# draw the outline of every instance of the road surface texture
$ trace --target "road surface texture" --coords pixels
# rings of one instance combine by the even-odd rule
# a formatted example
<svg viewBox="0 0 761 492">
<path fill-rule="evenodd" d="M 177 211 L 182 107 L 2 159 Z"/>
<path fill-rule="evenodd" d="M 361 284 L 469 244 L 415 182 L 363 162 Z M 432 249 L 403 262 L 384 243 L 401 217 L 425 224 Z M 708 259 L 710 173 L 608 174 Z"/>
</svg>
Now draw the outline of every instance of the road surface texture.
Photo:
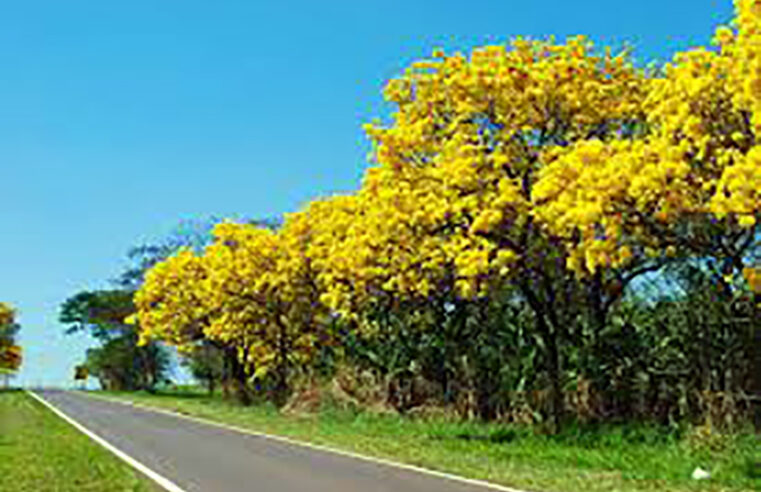
<svg viewBox="0 0 761 492">
<path fill-rule="evenodd" d="M 495 489 L 434 476 L 409 470 L 247 434 L 144 409 L 59 390 L 42 390 L 35 393 L 67 415 L 115 447 L 188 492 L 485 492 Z"/>
</svg>

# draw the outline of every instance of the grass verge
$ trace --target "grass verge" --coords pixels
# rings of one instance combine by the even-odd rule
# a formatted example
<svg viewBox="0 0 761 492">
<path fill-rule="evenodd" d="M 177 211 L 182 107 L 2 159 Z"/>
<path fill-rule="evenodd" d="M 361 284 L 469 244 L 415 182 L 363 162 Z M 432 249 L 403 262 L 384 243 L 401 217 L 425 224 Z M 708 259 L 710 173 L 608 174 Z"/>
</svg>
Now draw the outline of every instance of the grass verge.
<svg viewBox="0 0 761 492">
<path fill-rule="evenodd" d="M 528 490 L 568 492 L 583 491 L 726 491 L 761 490 L 761 477 L 753 477 L 753 461 L 761 458 L 758 442 L 750 433 L 725 439 L 723 446 L 713 449 L 690 447 L 678 434 L 658 427 L 642 425 L 612 426 L 593 428 L 569 428 L 556 437 L 536 435 L 530 429 L 471 422 L 455 422 L 442 419 L 415 419 L 328 408 L 318 414 L 299 416 L 283 415 L 270 405 L 243 407 L 197 392 L 161 394 L 102 392 L 96 394 L 169 410 L 261 432 L 278 435 L 375 457 L 383 458 Z M 713 477 L 706 481 L 694 481 L 690 475 L 697 465 L 708 469 Z"/>
<path fill-rule="evenodd" d="M 22 391 L 0 390 L 0 490 L 19 492 L 40 492 L 44 491 L 67 492 L 157 492 L 161 489 L 89 439 Z"/>
</svg>

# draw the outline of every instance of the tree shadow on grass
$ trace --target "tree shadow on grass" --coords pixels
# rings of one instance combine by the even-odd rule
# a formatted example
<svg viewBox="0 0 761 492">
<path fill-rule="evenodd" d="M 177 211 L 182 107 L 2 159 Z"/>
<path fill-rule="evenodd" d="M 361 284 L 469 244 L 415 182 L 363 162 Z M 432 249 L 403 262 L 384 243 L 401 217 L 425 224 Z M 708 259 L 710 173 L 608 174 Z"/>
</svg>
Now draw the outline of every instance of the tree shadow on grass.
<svg viewBox="0 0 761 492">
<path fill-rule="evenodd" d="M 596 448 L 615 448 L 630 444 L 663 445 L 673 444 L 679 440 L 680 432 L 671 428 L 640 423 L 635 423 L 615 425 L 585 425 L 573 423 L 564 427 L 558 432 L 554 434 L 539 432 L 540 429 L 529 426 L 509 426 L 488 430 L 461 430 L 455 433 L 452 429 L 430 434 L 430 438 L 436 440 L 458 440 L 463 441 L 486 442 L 497 444 L 505 444 L 522 440 L 543 440 L 566 446 L 578 446 Z"/>
<path fill-rule="evenodd" d="M 497 444 L 503 444 L 512 442 L 523 437 L 524 432 L 511 428 L 501 428 L 488 432 L 480 433 L 463 431 L 452 434 L 447 432 L 441 433 L 432 433 L 428 436 L 434 440 L 447 440 L 451 439 L 476 442 L 487 442 Z"/>
<path fill-rule="evenodd" d="M 207 394 L 198 393 L 189 391 L 173 392 L 167 392 L 157 391 L 159 392 L 150 393 L 146 392 L 144 393 L 154 397 L 165 398 L 177 399 L 184 400 L 202 400 L 213 399 L 213 397 L 210 398 Z"/>
</svg>

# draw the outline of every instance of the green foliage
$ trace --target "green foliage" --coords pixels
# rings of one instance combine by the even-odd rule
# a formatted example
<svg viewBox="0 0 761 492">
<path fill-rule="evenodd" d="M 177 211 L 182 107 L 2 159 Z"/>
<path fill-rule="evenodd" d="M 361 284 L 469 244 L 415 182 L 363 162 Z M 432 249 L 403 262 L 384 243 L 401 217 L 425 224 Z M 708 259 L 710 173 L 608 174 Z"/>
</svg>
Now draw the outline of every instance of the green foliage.
<svg viewBox="0 0 761 492">
<path fill-rule="evenodd" d="M 82 291 L 65 300 L 60 309 L 59 321 L 68 327 L 64 333 L 69 334 L 84 332 L 99 340 L 107 340 L 113 337 L 122 335 L 134 329 L 124 323 L 124 319 L 134 311 L 131 292 L 123 290 L 101 290 L 99 291 Z"/>
<path fill-rule="evenodd" d="M 134 311 L 131 292 L 120 290 L 103 290 L 101 291 L 82 291 L 69 298 L 62 304 L 59 321 L 67 326 L 66 334 L 87 333 L 101 343 L 99 347 L 88 349 L 84 364 L 90 374 L 98 378 L 102 387 L 109 389 L 151 389 L 165 380 L 170 366 L 169 354 L 165 348 L 156 343 L 137 347 L 138 336 L 135 327 L 124 323 L 124 319 Z"/>
<path fill-rule="evenodd" d="M 183 356 L 182 365 L 188 368 L 193 377 L 204 385 L 208 390 L 209 394 L 213 394 L 218 383 L 222 380 L 225 375 L 225 368 L 224 351 L 207 342 L 204 342 L 198 346 L 189 354 Z"/>
<path fill-rule="evenodd" d="M 137 334 L 132 332 L 105 341 L 101 346 L 87 350 L 84 364 L 90 374 L 98 378 L 103 389 L 120 390 L 135 390 L 140 389 L 153 390 L 156 386 L 165 382 L 170 366 L 170 360 L 167 350 L 155 342 L 144 346 L 137 346 Z"/>
</svg>

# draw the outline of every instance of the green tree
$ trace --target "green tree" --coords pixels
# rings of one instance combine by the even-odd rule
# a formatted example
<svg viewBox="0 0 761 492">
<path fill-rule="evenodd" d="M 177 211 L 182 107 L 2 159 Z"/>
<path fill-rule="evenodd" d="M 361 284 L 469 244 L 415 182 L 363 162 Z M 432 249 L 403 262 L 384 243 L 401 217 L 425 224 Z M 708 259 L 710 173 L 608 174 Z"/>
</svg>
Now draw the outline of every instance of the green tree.
<svg viewBox="0 0 761 492">
<path fill-rule="evenodd" d="M 183 355 L 181 364 L 189 370 L 192 376 L 206 387 L 211 396 L 214 392 L 219 382 L 223 381 L 225 374 L 225 351 L 205 339 L 189 354 Z"/>
<path fill-rule="evenodd" d="M 59 319 L 66 327 L 65 334 L 87 333 L 101 343 L 100 347 L 88 350 L 85 364 L 92 375 L 98 378 L 102 386 L 109 389 L 122 389 L 126 390 L 139 389 L 151 390 L 166 379 L 170 364 L 170 358 L 167 349 L 156 343 L 137 347 L 138 335 L 135 327 L 124 323 L 124 319 L 134 312 L 131 293 L 125 290 L 80 291 L 62 304 Z"/>
</svg>

